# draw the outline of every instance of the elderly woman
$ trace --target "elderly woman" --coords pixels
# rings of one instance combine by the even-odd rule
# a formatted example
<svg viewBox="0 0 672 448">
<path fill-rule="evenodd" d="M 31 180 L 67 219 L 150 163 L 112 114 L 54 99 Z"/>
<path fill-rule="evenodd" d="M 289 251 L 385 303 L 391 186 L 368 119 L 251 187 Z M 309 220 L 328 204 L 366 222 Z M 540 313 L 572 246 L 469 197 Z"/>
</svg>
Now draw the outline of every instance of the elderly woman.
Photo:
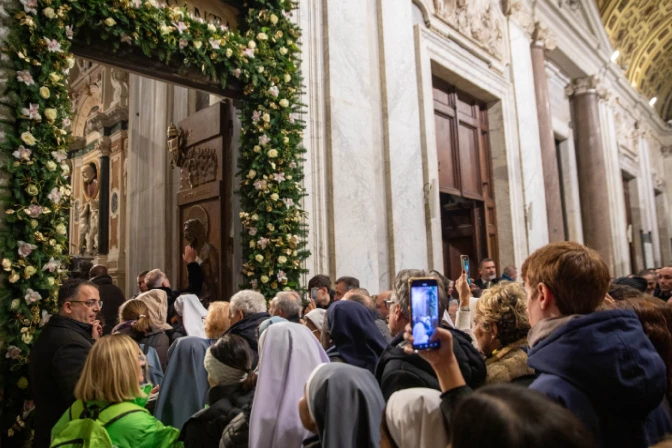
<svg viewBox="0 0 672 448">
<path fill-rule="evenodd" d="M 214 302 L 211 302 L 208 308 L 208 312 L 204 322 L 204 327 L 206 338 L 211 339 L 218 339 L 229 329 L 230 325 L 229 315 L 230 311 L 228 302 L 218 301 Z"/>
<path fill-rule="evenodd" d="M 527 337 L 530 327 L 526 305 L 526 294 L 524 288 L 518 283 L 502 282 L 489 289 L 485 290 L 480 298 L 474 302 L 472 311 L 474 322 L 472 329 L 472 336 L 476 343 L 480 352 L 485 356 L 487 373 L 486 384 L 509 382 L 519 383 L 528 386 L 534 378 L 534 371 L 527 366 L 527 355 L 523 348 L 527 343 Z M 464 272 L 462 276 L 457 282 L 457 286 L 461 299 L 465 296 L 471 296 Z"/>
</svg>

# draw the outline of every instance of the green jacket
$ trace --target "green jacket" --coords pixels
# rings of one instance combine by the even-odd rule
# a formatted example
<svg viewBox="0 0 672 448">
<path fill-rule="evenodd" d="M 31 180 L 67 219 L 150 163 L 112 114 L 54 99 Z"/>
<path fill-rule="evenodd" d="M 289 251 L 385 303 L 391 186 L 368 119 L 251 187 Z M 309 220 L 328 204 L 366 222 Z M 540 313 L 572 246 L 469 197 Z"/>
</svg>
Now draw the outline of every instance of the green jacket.
<svg viewBox="0 0 672 448">
<path fill-rule="evenodd" d="M 179 430 L 169 426 L 165 426 L 148 412 L 137 412 L 128 415 L 111 424 L 108 429 L 108 433 L 113 444 L 119 448 L 162 448 L 183 447 L 183 443 L 177 440 L 180 434 Z M 64 427 L 70 420 L 68 408 L 52 430 L 52 439 L 61 432 Z M 131 402 L 144 408 L 147 402 L 147 398 L 137 398 Z M 102 408 L 109 404 L 103 402 L 91 401 L 87 405 L 96 405 Z M 73 410 L 82 408 L 81 400 L 79 400 L 72 405 Z M 73 419 L 79 415 L 80 410 L 75 417 L 73 411 Z"/>
</svg>

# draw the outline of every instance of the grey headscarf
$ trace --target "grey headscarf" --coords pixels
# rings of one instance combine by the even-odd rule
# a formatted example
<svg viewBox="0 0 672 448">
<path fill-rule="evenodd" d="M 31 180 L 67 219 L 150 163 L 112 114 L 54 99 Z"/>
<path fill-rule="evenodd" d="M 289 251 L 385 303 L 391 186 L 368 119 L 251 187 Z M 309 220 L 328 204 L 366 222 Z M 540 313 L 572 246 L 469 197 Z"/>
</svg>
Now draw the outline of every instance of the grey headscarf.
<svg viewBox="0 0 672 448">
<path fill-rule="evenodd" d="M 306 384 L 306 392 L 308 407 L 319 432 L 321 448 L 346 448 L 350 447 L 367 448 L 378 448 L 380 440 L 380 426 L 385 402 L 376 379 L 368 370 L 343 363 L 332 363 L 319 366 L 315 370 Z"/>
</svg>

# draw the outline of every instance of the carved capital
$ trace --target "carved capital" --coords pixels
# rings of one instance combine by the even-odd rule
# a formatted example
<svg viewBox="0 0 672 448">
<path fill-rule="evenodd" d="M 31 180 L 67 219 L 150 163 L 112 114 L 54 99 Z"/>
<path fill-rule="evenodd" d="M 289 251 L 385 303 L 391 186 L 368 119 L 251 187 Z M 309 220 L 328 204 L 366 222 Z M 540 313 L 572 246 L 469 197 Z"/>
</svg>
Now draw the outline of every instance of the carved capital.
<svg viewBox="0 0 672 448">
<path fill-rule="evenodd" d="M 535 31 L 535 26 L 529 6 L 525 0 L 505 0 L 502 4 L 504 14 L 515 21 L 525 30 L 531 35 Z"/>
<path fill-rule="evenodd" d="M 595 93 L 597 90 L 599 85 L 599 81 L 597 77 L 593 75 L 587 77 L 573 80 L 565 89 L 565 95 L 569 97 L 581 95 L 588 93 Z"/>
<path fill-rule="evenodd" d="M 534 25 L 534 29 L 532 33 L 532 41 L 533 45 L 542 47 L 546 50 L 551 51 L 555 49 L 557 45 L 556 39 L 555 38 L 548 28 L 543 26 L 538 20 Z"/>
<path fill-rule="evenodd" d="M 96 141 L 94 148 L 95 150 L 99 150 L 101 154 L 102 157 L 108 157 L 110 154 L 112 145 L 111 144 L 111 140 L 110 138 L 105 136 Z"/>
</svg>

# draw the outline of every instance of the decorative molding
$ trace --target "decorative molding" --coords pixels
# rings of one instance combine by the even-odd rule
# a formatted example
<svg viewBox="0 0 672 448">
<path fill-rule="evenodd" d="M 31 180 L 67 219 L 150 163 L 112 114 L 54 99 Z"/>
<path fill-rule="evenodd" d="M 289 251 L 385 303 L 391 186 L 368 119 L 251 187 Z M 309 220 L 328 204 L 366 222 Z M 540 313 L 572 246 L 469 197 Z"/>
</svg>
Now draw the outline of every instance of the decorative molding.
<svg viewBox="0 0 672 448">
<path fill-rule="evenodd" d="M 597 92 L 599 85 L 599 79 L 595 75 L 591 75 L 586 77 L 573 80 L 565 89 L 565 95 L 569 97 L 581 95 L 588 93 L 593 93 Z"/>
<path fill-rule="evenodd" d="M 215 149 L 207 148 L 194 147 L 189 149 L 181 166 L 181 182 L 180 191 L 194 188 L 201 185 L 215 181 L 217 177 L 217 153 Z"/>
<path fill-rule="evenodd" d="M 535 29 L 535 24 L 533 20 L 533 14 L 526 1 L 522 0 L 502 0 L 502 8 L 505 15 L 519 24 L 528 34 L 532 35 Z"/>
<path fill-rule="evenodd" d="M 497 0 L 434 0 L 435 15 L 450 26 L 477 44 L 491 55 L 502 61 L 505 55 L 504 34 L 505 22 Z"/>
<path fill-rule="evenodd" d="M 550 31 L 547 27 L 543 26 L 541 22 L 537 21 L 534 26 L 534 29 L 532 33 L 532 44 L 538 46 L 542 46 L 545 50 L 550 51 L 554 50 L 557 46 L 556 38 Z"/>
<path fill-rule="evenodd" d="M 109 156 L 111 152 L 111 139 L 108 137 L 104 136 L 95 142 L 94 150 L 96 150 L 100 151 L 101 156 L 104 157 L 109 157 Z"/>
</svg>

